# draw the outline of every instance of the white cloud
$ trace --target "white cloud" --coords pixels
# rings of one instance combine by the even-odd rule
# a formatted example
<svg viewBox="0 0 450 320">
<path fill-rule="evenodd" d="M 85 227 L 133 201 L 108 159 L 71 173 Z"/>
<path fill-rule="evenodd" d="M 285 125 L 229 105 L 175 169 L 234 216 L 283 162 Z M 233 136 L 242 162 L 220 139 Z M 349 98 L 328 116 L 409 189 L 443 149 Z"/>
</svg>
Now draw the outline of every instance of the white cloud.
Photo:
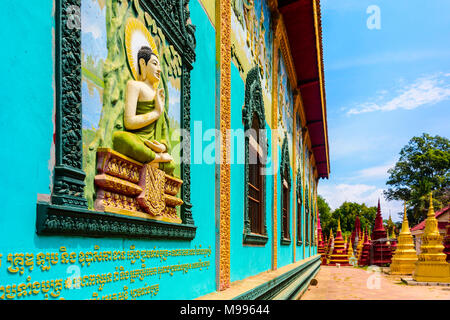
<svg viewBox="0 0 450 320">
<path fill-rule="evenodd" d="M 390 213 L 393 221 L 401 221 L 400 217 L 396 214 L 403 211 L 402 203 L 398 201 L 386 201 L 383 196 L 383 189 L 377 187 L 373 185 L 361 184 L 339 184 L 319 183 L 318 192 L 326 201 L 330 206 L 332 210 L 334 210 L 341 206 L 346 201 L 351 202 L 355 202 L 360 204 L 364 204 L 369 207 L 378 205 L 378 199 L 380 199 L 381 212 L 384 219 L 388 219 Z"/>
<path fill-rule="evenodd" d="M 396 96 L 387 101 L 381 101 L 377 102 L 371 101 L 363 103 L 356 107 L 351 109 L 347 113 L 348 115 L 379 111 L 391 111 L 399 109 L 411 110 L 426 105 L 432 105 L 450 98 L 450 84 L 448 84 L 448 74 L 439 73 L 439 74 L 434 75 L 417 79 L 413 84 L 407 85 L 403 88 L 399 90 Z M 380 100 L 379 97 L 372 100 Z"/>
<path fill-rule="evenodd" d="M 387 179 L 388 177 L 388 173 L 387 171 L 395 165 L 395 162 L 392 162 L 378 166 L 371 167 L 360 170 L 357 173 L 354 177 L 358 179 L 363 179 L 367 178 L 376 179 Z"/>
</svg>

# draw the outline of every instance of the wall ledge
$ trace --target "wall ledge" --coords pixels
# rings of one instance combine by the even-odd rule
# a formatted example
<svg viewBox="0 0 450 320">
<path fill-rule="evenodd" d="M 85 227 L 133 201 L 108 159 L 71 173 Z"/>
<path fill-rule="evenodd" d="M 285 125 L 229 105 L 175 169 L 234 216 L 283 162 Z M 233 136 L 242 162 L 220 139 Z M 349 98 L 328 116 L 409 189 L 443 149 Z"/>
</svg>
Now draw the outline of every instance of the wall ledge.
<svg viewBox="0 0 450 320">
<path fill-rule="evenodd" d="M 231 287 L 223 291 L 217 291 L 200 297 L 195 300 L 283 300 L 296 299 L 307 289 L 310 281 L 320 269 L 320 255 L 313 256 L 275 270 L 270 270 L 248 278 L 231 283 Z"/>
</svg>

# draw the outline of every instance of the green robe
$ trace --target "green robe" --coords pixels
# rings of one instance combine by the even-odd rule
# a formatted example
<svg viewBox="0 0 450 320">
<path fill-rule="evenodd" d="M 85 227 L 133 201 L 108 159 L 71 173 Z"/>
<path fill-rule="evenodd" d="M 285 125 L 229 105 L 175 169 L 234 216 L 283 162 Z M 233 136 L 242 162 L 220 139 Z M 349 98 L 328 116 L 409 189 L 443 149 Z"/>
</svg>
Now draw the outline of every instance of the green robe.
<svg viewBox="0 0 450 320">
<path fill-rule="evenodd" d="M 137 130 L 121 131 L 114 132 L 113 137 L 113 149 L 131 158 L 143 163 L 147 163 L 153 161 L 155 158 L 155 152 L 148 147 L 144 142 L 146 139 L 150 141 L 155 140 L 166 146 L 166 153 L 170 153 L 169 138 L 168 121 L 166 112 L 163 110 L 162 114 L 157 120 L 150 124 Z M 137 104 L 136 115 L 146 114 L 154 110 L 155 106 L 155 100 L 150 101 L 139 101 Z M 173 174 L 174 166 L 173 161 L 160 164 L 160 169 L 169 174 Z"/>
</svg>

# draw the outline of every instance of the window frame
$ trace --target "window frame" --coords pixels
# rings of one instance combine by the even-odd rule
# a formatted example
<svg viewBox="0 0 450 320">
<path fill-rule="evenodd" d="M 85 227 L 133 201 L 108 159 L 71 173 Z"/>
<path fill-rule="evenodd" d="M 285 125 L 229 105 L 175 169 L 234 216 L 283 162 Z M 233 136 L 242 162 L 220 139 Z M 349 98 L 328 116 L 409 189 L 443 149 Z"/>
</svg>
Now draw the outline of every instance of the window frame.
<svg viewBox="0 0 450 320">
<path fill-rule="evenodd" d="M 309 198 L 309 189 L 307 185 L 305 193 L 305 244 L 306 246 L 310 246 L 310 217 Z"/>
<path fill-rule="evenodd" d="M 69 14 L 75 7 L 81 8 L 81 0 L 56 0 L 55 7 L 55 84 L 56 110 L 55 133 L 55 161 L 50 202 L 37 201 L 36 231 L 38 235 L 79 235 L 83 236 L 157 238 L 191 240 L 195 237 L 196 229 L 192 215 L 192 206 L 190 196 L 190 75 L 195 59 L 195 27 L 190 23 L 189 0 L 176 2 L 139 0 L 142 10 L 156 21 L 169 42 L 175 48 L 182 58 L 181 98 L 181 127 L 185 133 L 181 140 L 181 178 L 183 182 L 181 189 L 181 197 L 184 203 L 181 208 L 181 224 L 172 223 L 105 212 L 89 210 L 84 196 L 85 178 L 86 174 L 83 170 L 82 135 L 81 70 L 81 28 L 73 28 L 69 21 L 73 16 Z"/>
<path fill-rule="evenodd" d="M 286 133 L 283 141 L 282 148 L 280 168 L 280 176 L 282 184 L 281 193 L 281 232 L 281 236 L 280 243 L 283 245 L 289 245 L 291 242 L 290 222 L 291 220 L 291 199 L 290 192 L 291 194 L 290 162 L 287 133 Z M 286 204 L 287 211 L 285 219 L 283 211 Z M 287 183 L 287 188 L 283 182 L 283 180 Z M 287 202 L 286 199 L 285 192 L 287 195 Z"/>
<path fill-rule="evenodd" d="M 303 244 L 303 233 L 302 212 L 303 202 L 302 185 L 302 181 L 301 172 L 298 168 L 296 186 L 297 204 L 296 202 L 297 208 L 297 245 L 299 246 Z"/>
<path fill-rule="evenodd" d="M 261 188 L 260 192 L 261 196 L 260 213 L 261 228 L 262 233 L 253 233 L 251 227 L 251 218 L 249 200 L 249 187 L 250 165 L 249 161 L 250 151 L 250 136 L 248 130 L 252 129 L 255 118 L 256 117 L 259 129 L 258 135 L 259 139 L 257 142 L 262 152 L 265 159 L 267 159 L 268 141 L 265 128 L 266 123 L 265 119 L 264 104 L 260 79 L 260 70 L 259 66 L 255 66 L 247 73 L 245 85 L 245 95 L 244 106 L 242 110 L 242 115 L 245 134 L 245 162 L 244 185 L 244 221 L 243 244 L 264 245 L 268 242 L 266 211 L 266 176 L 260 173 L 261 183 Z M 260 169 L 265 169 L 264 161 L 261 161 L 261 165 Z M 260 160 L 259 154 L 258 159 Z"/>
</svg>

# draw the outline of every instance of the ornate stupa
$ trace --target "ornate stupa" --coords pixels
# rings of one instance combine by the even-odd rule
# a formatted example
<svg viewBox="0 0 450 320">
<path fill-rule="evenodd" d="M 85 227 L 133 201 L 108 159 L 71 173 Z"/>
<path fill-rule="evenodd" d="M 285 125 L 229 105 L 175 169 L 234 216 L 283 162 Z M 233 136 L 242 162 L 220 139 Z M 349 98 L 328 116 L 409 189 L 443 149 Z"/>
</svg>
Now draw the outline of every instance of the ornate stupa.
<svg viewBox="0 0 450 320">
<path fill-rule="evenodd" d="M 349 259 L 353 257 L 354 257 L 354 253 L 352 243 L 351 236 L 349 240 L 348 248 L 347 252 L 348 258 Z"/>
<path fill-rule="evenodd" d="M 330 257 L 333 251 L 334 243 L 334 239 L 333 235 L 332 228 L 330 228 L 330 235 L 328 240 L 327 253 L 326 257 L 327 259 L 326 263 L 327 265 L 330 261 Z"/>
<path fill-rule="evenodd" d="M 345 254 L 348 255 L 348 236 L 344 236 L 344 242 Z"/>
<path fill-rule="evenodd" d="M 355 219 L 355 226 L 353 231 L 352 232 L 351 237 L 351 241 L 354 245 L 354 249 L 356 249 L 358 244 L 359 244 L 359 240 L 361 240 L 361 236 L 360 238 L 361 232 L 361 228 L 359 216 L 357 215 Z"/>
<path fill-rule="evenodd" d="M 412 274 L 415 268 L 415 264 L 417 260 L 417 256 L 412 235 L 411 234 L 407 218 L 406 209 L 406 203 L 404 209 L 404 214 L 401 232 L 399 233 L 397 248 L 395 254 L 392 259 L 392 262 L 390 266 L 390 274 Z"/>
<path fill-rule="evenodd" d="M 444 247 L 442 243 L 442 237 L 439 233 L 438 228 L 438 223 L 435 214 L 432 201 L 432 195 L 430 192 L 430 201 L 424 232 L 422 236 L 422 241 L 420 249 L 420 252 L 413 275 L 413 280 L 420 282 L 442 282 L 446 283 L 450 282 L 450 266 L 446 259 L 446 255 L 443 251 Z"/>
<path fill-rule="evenodd" d="M 392 256 L 393 256 L 397 248 L 398 241 L 397 240 L 395 233 L 395 227 L 393 227 L 392 230 L 391 237 L 390 235 L 390 240 Z"/>
<path fill-rule="evenodd" d="M 371 244 L 370 239 L 366 231 L 365 235 L 363 237 L 365 240 L 360 256 L 358 260 L 358 265 L 363 266 L 369 265 L 370 256 Z"/>
<path fill-rule="evenodd" d="M 371 242 L 373 253 L 373 260 L 371 256 L 370 263 L 372 265 L 384 266 L 382 265 L 390 264 L 391 262 L 392 253 L 385 229 L 384 229 L 380 206 L 380 200 L 378 200 L 378 205 L 377 212 L 375 220 L 375 224 Z"/>
<path fill-rule="evenodd" d="M 338 228 L 337 230 L 336 237 L 334 240 L 334 245 L 333 252 L 330 257 L 330 261 L 329 265 L 333 266 L 337 264 L 341 265 L 342 266 L 350 266 L 346 252 L 346 250 L 345 245 L 340 226 L 340 218 L 338 221 Z"/>
<path fill-rule="evenodd" d="M 358 244 L 356 250 L 356 258 L 357 258 L 359 262 L 359 260 L 361 256 L 362 251 L 365 239 L 364 234 L 363 232 L 359 232 L 359 234 L 358 239 L 359 237 Z"/>
<path fill-rule="evenodd" d="M 322 265 L 326 263 L 326 253 L 324 245 L 322 230 L 320 223 L 320 218 L 318 214 L 317 216 L 318 220 L 317 221 L 317 225 L 318 243 L 318 254 L 322 255 L 321 256 Z"/>
<path fill-rule="evenodd" d="M 443 246 L 444 244 L 444 252 L 446 255 L 446 260 L 449 264 L 450 262 L 450 216 L 449 214 L 449 219 L 446 228 L 446 235 L 444 239 Z"/>
<path fill-rule="evenodd" d="M 392 256 L 393 256 L 397 247 L 397 240 L 395 234 L 395 226 L 392 220 L 391 215 L 390 213 L 389 215 L 389 217 L 388 222 L 389 220 L 388 226 L 391 226 L 392 225 L 391 233 L 389 235 L 389 227 L 388 227 L 387 234 L 390 244 Z"/>
</svg>

